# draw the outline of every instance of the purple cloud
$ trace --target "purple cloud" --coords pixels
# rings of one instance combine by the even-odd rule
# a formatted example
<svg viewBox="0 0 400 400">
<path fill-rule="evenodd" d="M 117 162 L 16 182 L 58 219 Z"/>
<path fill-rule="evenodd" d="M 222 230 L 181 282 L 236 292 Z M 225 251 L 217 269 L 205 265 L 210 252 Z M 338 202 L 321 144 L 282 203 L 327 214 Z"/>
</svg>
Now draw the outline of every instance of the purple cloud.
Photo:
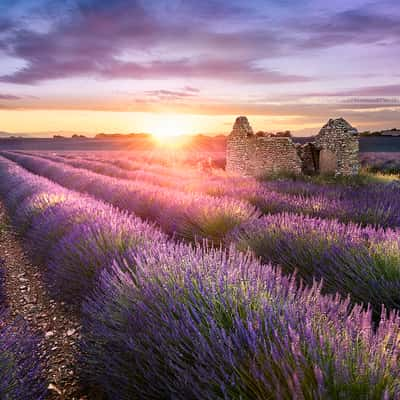
<svg viewBox="0 0 400 400">
<path fill-rule="evenodd" d="M 400 84 L 388 84 L 390 85 L 368 86 L 345 90 L 341 90 L 333 92 L 316 92 L 306 93 L 299 96 L 304 97 L 330 97 L 363 96 L 380 96 L 385 97 L 396 96 L 400 96 Z"/>
<path fill-rule="evenodd" d="M 196 93 L 199 93 L 200 91 L 200 89 L 190 86 L 189 87 L 188 85 L 183 88 L 186 92 Z"/>
<path fill-rule="evenodd" d="M 0 18 L 0 34 L 8 31 L 12 29 L 13 27 L 12 21 L 9 20 L 4 18 Z"/>
<path fill-rule="evenodd" d="M 149 90 L 144 92 L 145 95 L 160 100 L 180 100 L 192 97 L 196 97 L 197 96 L 197 92 L 193 92 L 192 90 L 187 90 L 184 88 L 181 90 L 175 90 L 177 91 L 171 90 L 160 89 L 158 90 Z"/>
<path fill-rule="evenodd" d="M 19 100 L 22 98 L 14 95 L 4 94 L 0 93 L 0 100 Z"/>
<path fill-rule="evenodd" d="M 199 60 L 183 59 L 175 61 L 155 61 L 146 65 L 129 62 L 122 62 L 113 60 L 107 65 L 101 66 L 97 72 L 102 76 L 110 78 L 161 79 L 167 76 L 171 77 L 206 78 L 213 78 L 223 80 L 229 80 L 245 82 L 274 83 L 301 82 L 309 80 L 309 78 L 302 76 L 282 74 L 276 71 L 270 71 L 254 66 L 248 61 L 237 61 L 233 62 L 230 60 L 208 58 L 208 59 Z"/>
<path fill-rule="evenodd" d="M 26 67 L 11 74 L 0 77 L 0 81 L 24 84 L 31 84 L 44 80 L 86 75 L 103 76 L 109 78 L 149 78 L 156 79 L 183 74 L 194 77 L 206 78 L 215 77 L 222 79 L 264 83 L 304 81 L 305 77 L 265 70 L 253 66 L 259 57 L 260 48 L 270 54 L 277 53 L 283 39 L 282 35 L 269 29 L 249 29 L 243 26 L 235 30 L 217 31 L 206 24 L 194 28 L 192 24 L 193 16 L 182 17 L 175 21 L 167 18 L 151 9 L 145 8 L 141 2 L 119 0 L 111 2 L 94 1 L 78 2 L 76 8 L 52 28 L 50 32 L 44 34 L 21 28 L 16 29 L 7 44 L 7 54 L 26 61 Z M 154 47 L 166 45 L 184 48 L 189 53 L 195 53 L 176 60 L 177 56 L 157 58 L 147 64 L 140 60 L 133 62 L 123 62 L 118 57 L 122 49 L 129 48 L 146 51 Z M 215 1 L 220 5 L 216 8 L 210 4 L 186 3 L 181 13 L 190 6 L 195 8 L 191 13 L 197 17 L 207 15 L 215 23 L 225 10 L 228 16 L 240 15 L 241 7 L 231 6 Z"/>
<path fill-rule="evenodd" d="M 30 84 L 45 80 L 74 76 L 91 75 L 114 79 L 126 78 L 139 79 L 161 79 L 168 77 L 214 78 L 234 81 L 268 83 L 300 82 L 309 81 L 308 77 L 291 74 L 284 74 L 277 71 L 273 71 L 254 66 L 252 60 L 219 59 L 212 56 L 199 60 L 187 58 L 176 60 L 163 60 L 146 63 L 121 61 L 116 58 L 112 46 L 108 47 L 103 41 L 80 40 L 76 37 L 72 46 L 65 38 L 48 40 L 47 35 L 33 34 L 22 30 L 18 35 L 18 40 L 14 48 L 14 55 L 29 61 L 28 66 L 10 75 L 0 77 L 0 81 L 13 83 Z"/>
<path fill-rule="evenodd" d="M 345 91 L 349 94 L 346 95 L 350 95 L 363 96 L 400 96 L 400 84 L 393 84 L 391 85 L 371 86 Z"/>
<path fill-rule="evenodd" d="M 372 10 L 367 6 L 362 7 L 331 14 L 318 14 L 302 18 L 300 22 L 293 20 L 293 28 L 306 36 L 299 44 L 299 48 L 325 48 L 352 43 L 364 44 L 383 43 L 386 41 L 393 43 L 400 44 L 400 15 L 388 15 L 381 13 L 382 8 Z"/>
</svg>

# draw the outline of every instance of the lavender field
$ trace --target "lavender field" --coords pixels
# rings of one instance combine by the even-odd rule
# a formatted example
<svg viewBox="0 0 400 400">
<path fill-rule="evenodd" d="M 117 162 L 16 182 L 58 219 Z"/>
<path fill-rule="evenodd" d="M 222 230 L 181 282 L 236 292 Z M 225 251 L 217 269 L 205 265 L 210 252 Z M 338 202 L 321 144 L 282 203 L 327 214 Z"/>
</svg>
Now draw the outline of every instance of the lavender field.
<svg viewBox="0 0 400 400">
<path fill-rule="evenodd" d="M 43 284 L 54 307 L 60 307 L 65 318 L 79 321 L 65 336 L 74 339 L 71 372 L 79 389 L 64 392 L 65 398 L 100 399 L 396 399 L 400 397 L 400 161 L 399 153 L 362 153 L 363 172 L 355 179 L 275 177 L 260 179 L 229 176 L 224 171 L 225 153 L 181 153 L 177 156 L 168 152 L 62 152 L 0 151 L 0 198 L 7 217 L 0 231 L 12 229 L 30 261 L 40 267 Z M 57 334 L 47 328 L 44 339 L 25 318 L 12 318 L 4 293 L 3 262 L 0 258 L 0 399 L 46 399 L 59 390 L 48 378 L 47 369 L 52 360 L 41 356 L 42 342 Z M 61 340 L 50 344 L 61 357 L 65 352 Z"/>
</svg>

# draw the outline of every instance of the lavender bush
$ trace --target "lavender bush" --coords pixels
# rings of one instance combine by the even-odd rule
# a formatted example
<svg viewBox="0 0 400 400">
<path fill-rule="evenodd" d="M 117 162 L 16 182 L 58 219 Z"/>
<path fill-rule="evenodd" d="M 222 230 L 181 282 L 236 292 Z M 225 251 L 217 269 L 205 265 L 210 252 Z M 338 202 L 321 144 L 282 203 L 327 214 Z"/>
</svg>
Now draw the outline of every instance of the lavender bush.
<svg viewBox="0 0 400 400">
<path fill-rule="evenodd" d="M 242 250 L 250 249 L 265 262 L 270 262 L 280 265 L 287 272 L 298 271 L 299 275 L 308 283 L 312 283 L 314 279 L 323 279 L 323 287 L 325 291 L 332 293 L 338 292 L 344 295 L 350 294 L 353 301 L 372 305 L 375 312 L 379 313 L 383 303 L 389 308 L 400 308 L 400 230 L 377 230 L 371 227 L 362 228 L 353 224 L 342 224 L 337 221 L 318 219 L 292 214 L 278 214 L 263 217 L 255 222 L 245 224 L 233 231 L 228 241 L 235 244 Z"/>
<path fill-rule="evenodd" d="M 112 269 L 105 270 L 95 291 L 84 304 L 84 340 L 82 346 L 84 369 L 92 383 L 103 387 L 110 398 L 127 399 L 153 399 L 157 398 L 192 399 L 257 399 L 396 398 L 399 394 L 399 349 L 400 319 L 394 314 L 387 318 L 383 314 L 376 332 L 372 325 L 370 312 L 350 308 L 348 301 L 342 302 L 336 297 L 322 296 L 318 284 L 308 288 L 297 288 L 295 279 L 285 277 L 267 265 L 262 266 L 249 258 L 234 252 L 225 257 L 219 252 L 204 253 L 201 249 L 190 251 L 183 247 L 159 246 L 155 245 L 146 252 L 129 254 L 135 265 L 133 274 L 129 263 L 115 263 Z"/>
<path fill-rule="evenodd" d="M 390 152 L 386 153 L 384 152 L 380 153 L 376 152 L 374 153 L 361 153 L 361 163 L 363 167 L 370 171 L 375 172 L 379 172 L 391 174 L 400 174 L 400 153 L 396 152 Z"/>
<path fill-rule="evenodd" d="M 79 302 L 88 292 L 91 288 L 98 272 L 110 265 L 114 259 L 121 259 L 128 249 L 141 248 L 151 241 L 162 242 L 166 239 L 160 231 L 146 224 L 111 209 L 101 215 L 92 214 L 92 221 L 77 225 L 59 240 L 48 254 L 47 261 L 49 279 L 53 280 L 56 291 L 61 297 L 72 302 Z"/>
<path fill-rule="evenodd" d="M 373 184 L 357 187 L 333 186 L 334 187 L 284 181 L 267 184 L 265 188 L 252 191 L 234 189 L 230 195 L 247 200 L 261 210 L 264 214 L 284 212 L 292 212 L 325 218 L 338 219 L 346 223 L 355 222 L 365 225 L 372 225 L 384 227 L 400 227 L 400 186 L 393 184 Z"/>
</svg>

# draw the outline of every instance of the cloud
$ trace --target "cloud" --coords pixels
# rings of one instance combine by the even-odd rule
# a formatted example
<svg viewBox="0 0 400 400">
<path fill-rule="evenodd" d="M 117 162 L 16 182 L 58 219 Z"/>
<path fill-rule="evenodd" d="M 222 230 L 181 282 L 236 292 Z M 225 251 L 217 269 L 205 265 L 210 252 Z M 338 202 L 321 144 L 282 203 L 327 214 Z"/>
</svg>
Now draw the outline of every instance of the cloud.
<svg viewBox="0 0 400 400">
<path fill-rule="evenodd" d="M 366 6 L 330 14 L 319 14 L 307 16 L 299 21 L 294 21 L 292 26 L 296 30 L 306 36 L 301 42 L 301 46 L 305 49 L 310 48 L 325 48 L 352 43 L 363 44 L 385 43 L 385 42 L 400 44 L 400 15 L 396 14 L 388 15 L 381 12 L 382 8 L 378 8 L 372 11 L 369 7 L 364 7 Z"/>
<path fill-rule="evenodd" d="M 13 25 L 11 20 L 5 18 L 1 18 L 0 16 L 0 34 L 7 32 L 13 28 Z"/>
<path fill-rule="evenodd" d="M 200 91 L 200 89 L 187 85 L 186 87 L 185 85 L 183 89 L 188 92 L 195 93 L 199 93 Z"/>
<path fill-rule="evenodd" d="M 391 84 L 393 85 L 370 86 L 346 91 L 347 95 L 364 96 L 400 96 L 400 84 Z"/>
<path fill-rule="evenodd" d="M 22 98 L 14 95 L 4 94 L 0 93 L 0 100 L 19 100 Z"/>
<path fill-rule="evenodd" d="M 193 19 L 207 17 L 209 23 L 220 21 L 226 11 L 225 19 L 239 16 L 243 7 L 228 5 L 220 1 L 178 3 L 181 17 L 176 20 L 165 14 L 167 9 L 155 10 L 144 6 L 143 2 L 118 0 L 112 2 L 80 0 L 49 32 L 42 33 L 15 25 L 12 37 L 8 38 L 6 50 L 9 56 L 24 60 L 27 65 L 14 73 L 0 77 L 0 81 L 23 84 L 32 84 L 45 80 L 68 77 L 89 75 L 110 78 L 156 79 L 183 74 L 200 78 L 213 78 L 252 82 L 269 83 L 289 81 L 305 81 L 306 77 L 266 70 L 254 66 L 258 59 L 260 51 L 277 54 L 284 37 L 270 29 L 249 28 L 245 25 L 223 30 L 210 27 L 208 23 L 193 26 Z M 122 61 L 119 57 L 123 49 L 133 49 L 155 54 L 146 63 L 142 60 Z M 157 49 L 177 48 L 177 53 L 159 55 Z"/>
<path fill-rule="evenodd" d="M 253 65 L 248 60 L 231 62 L 231 60 L 211 58 L 196 60 L 186 58 L 178 60 L 154 61 L 147 64 L 141 64 L 130 62 L 121 62 L 113 59 L 108 65 L 100 66 L 98 73 L 102 76 L 110 78 L 156 79 L 161 79 L 167 76 L 171 77 L 200 78 L 236 81 L 245 82 L 272 83 L 301 82 L 308 81 L 309 77 L 294 75 L 288 75 L 275 71 L 267 70 Z"/>
<path fill-rule="evenodd" d="M 77 76 L 95 76 L 110 79 L 130 78 L 135 79 L 160 79 L 184 74 L 190 77 L 258 83 L 306 82 L 311 79 L 303 73 L 283 72 L 268 68 L 268 61 L 292 53 L 295 67 L 295 56 L 314 48 L 321 49 L 349 43 L 371 43 L 398 40 L 400 36 L 400 15 L 384 15 L 364 7 L 333 13 L 304 13 L 300 22 L 291 20 L 286 21 L 280 13 L 268 15 L 269 8 L 274 11 L 272 4 L 258 3 L 252 8 L 239 2 L 225 2 L 217 0 L 201 1 L 174 1 L 146 2 L 138 0 L 117 0 L 113 1 L 77 0 L 64 4 L 58 16 L 49 13 L 48 19 L 54 21 L 48 32 L 39 32 L 18 21 L 5 18 L 0 19 L 0 31 L 5 28 L 10 32 L 6 42 L 0 44 L 9 56 L 25 61 L 26 67 L 5 76 L 0 76 L 0 81 L 22 84 L 34 84 L 42 81 Z M 127 48 L 147 54 L 146 59 L 121 60 L 120 54 Z M 264 59 L 265 68 L 255 67 Z M 54 3 L 48 0 L 50 6 Z"/>
<path fill-rule="evenodd" d="M 180 100 L 193 97 L 196 97 L 198 92 L 192 90 L 194 89 L 190 87 L 188 91 L 186 87 L 181 90 L 167 90 L 163 89 L 153 90 L 149 90 L 144 92 L 145 95 L 151 98 L 155 98 L 159 100 Z"/>
<path fill-rule="evenodd" d="M 14 56 L 28 60 L 28 65 L 12 74 L 0 77 L 0 81 L 24 84 L 31 84 L 45 80 L 76 76 L 90 75 L 113 79 L 129 78 L 134 79 L 163 79 L 167 77 L 187 77 L 226 80 L 245 82 L 274 83 L 295 82 L 303 82 L 311 79 L 300 75 L 282 73 L 255 66 L 252 60 L 238 60 L 226 58 L 205 57 L 201 59 L 182 58 L 177 60 L 155 60 L 147 63 L 139 62 L 122 61 L 117 59 L 110 48 L 103 43 L 92 42 L 88 39 L 79 42 L 77 37 L 76 42 L 72 44 L 63 39 L 48 42 L 47 35 L 35 34 L 22 31 L 18 33 L 18 40 L 14 47 Z"/>
<path fill-rule="evenodd" d="M 400 84 L 391 84 L 389 85 L 368 86 L 351 89 L 344 90 L 340 90 L 333 92 L 313 92 L 297 95 L 300 97 L 328 97 L 365 96 L 378 96 L 387 97 L 400 96 Z M 383 101 L 382 99 L 378 101 Z"/>
</svg>

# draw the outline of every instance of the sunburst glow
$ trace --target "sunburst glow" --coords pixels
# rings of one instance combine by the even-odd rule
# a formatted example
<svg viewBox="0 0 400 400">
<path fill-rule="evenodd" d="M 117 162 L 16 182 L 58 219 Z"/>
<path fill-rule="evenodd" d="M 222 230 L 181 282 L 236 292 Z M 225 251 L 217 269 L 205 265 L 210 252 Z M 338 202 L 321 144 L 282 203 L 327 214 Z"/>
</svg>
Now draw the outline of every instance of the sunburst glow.
<svg viewBox="0 0 400 400">
<path fill-rule="evenodd" d="M 155 116 L 149 124 L 149 129 L 151 134 L 159 141 L 169 141 L 173 138 L 182 135 L 189 134 L 193 133 L 195 127 L 194 127 L 189 118 L 186 118 L 185 115 L 173 114 L 161 114 L 156 116 Z"/>
</svg>

